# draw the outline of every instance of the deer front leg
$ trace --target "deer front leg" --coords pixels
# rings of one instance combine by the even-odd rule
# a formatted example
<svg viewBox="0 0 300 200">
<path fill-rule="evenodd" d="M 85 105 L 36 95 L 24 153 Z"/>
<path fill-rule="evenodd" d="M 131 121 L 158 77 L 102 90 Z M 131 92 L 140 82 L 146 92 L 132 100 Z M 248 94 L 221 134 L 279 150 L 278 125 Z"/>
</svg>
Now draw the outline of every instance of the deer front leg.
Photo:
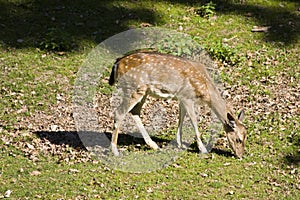
<svg viewBox="0 0 300 200">
<path fill-rule="evenodd" d="M 144 139 L 144 140 L 148 146 L 149 145 L 152 149 L 156 150 L 160 148 L 159 147 L 151 138 L 144 127 L 140 118 L 138 115 L 132 115 L 132 117 L 134 120 L 136 124 Z"/>
<path fill-rule="evenodd" d="M 197 122 L 193 122 L 193 126 L 195 131 L 197 144 L 198 147 L 202 154 L 203 153 L 208 153 L 207 149 L 206 148 L 202 142 L 200 138 L 200 134 L 198 128 Z"/>
<path fill-rule="evenodd" d="M 200 153 L 208 153 L 207 149 L 206 148 L 202 142 L 200 138 L 200 133 L 198 129 L 197 119 L 195 109 L 194 103 L 189 101 L 185 101 L 187 102 L 183 102 L 183 104 L 191 120 L 191 122 L 195 132 L 197 145 L 199 150 L 202 152 Z"/>
</svg>

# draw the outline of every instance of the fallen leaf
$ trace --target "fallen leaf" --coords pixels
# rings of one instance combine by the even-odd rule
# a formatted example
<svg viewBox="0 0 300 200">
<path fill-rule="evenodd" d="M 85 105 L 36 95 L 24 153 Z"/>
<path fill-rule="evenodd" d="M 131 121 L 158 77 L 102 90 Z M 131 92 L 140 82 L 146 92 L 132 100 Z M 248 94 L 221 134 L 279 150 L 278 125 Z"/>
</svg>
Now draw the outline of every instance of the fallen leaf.
<svg viewBox="0 0 300 200">
<path fill-rule="evenodd" d="M 7 190 L 4 194 L 5 199 L 6 198 L 9 198 L 11 195 L 12 191 L 11 190 Z"/>
<path fill-rule="evenodd" d="M 81 172 L 79 170 L 75 169 L 69 169 L 69 172 L 72 173 L 76 173 Z"/>
<path fill-rule="evenodd" d="M 34 146 L 28 143 L 26 143 L 26 145 L 29 149 L 34 150 L 35 149 Z"/>
<path fill-rule="evenodd" d="M 40 175 L 42 173 L 40 171 L 34 170 L 36 171 L 32 171 L 30 174 L 30 175 L 35 176 Z"/>
<path fill-rule="evenodd" d="M 181 166 L 175 163 L 174 162 L 173 167 L 178 168 L 183 168 Z"/>
<path fill-rule="evenodd" d="M 58 129 L 58 125 L 51 125 L 50 128 L 51 131 L 57 131 Z"/>
</svg>

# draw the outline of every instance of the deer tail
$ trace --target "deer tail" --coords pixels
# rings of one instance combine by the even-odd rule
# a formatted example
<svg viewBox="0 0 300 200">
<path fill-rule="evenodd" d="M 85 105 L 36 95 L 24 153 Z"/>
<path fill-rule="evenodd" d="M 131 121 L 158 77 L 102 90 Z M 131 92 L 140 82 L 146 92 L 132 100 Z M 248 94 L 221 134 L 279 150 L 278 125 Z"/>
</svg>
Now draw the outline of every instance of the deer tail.
<svg viewBox="0 0 300 200">
<path fill-rule="evenodd" d="M 118 63 L 116 62 L 113 66 L 112 71 L 110 75 L 109 81 L 109 85 L 111 85 L 111 86 L 115 84 L 117 80 L 118 76 L 117 78 L 118 73 L 117 75 L 118 67 Z"/>
</svg>

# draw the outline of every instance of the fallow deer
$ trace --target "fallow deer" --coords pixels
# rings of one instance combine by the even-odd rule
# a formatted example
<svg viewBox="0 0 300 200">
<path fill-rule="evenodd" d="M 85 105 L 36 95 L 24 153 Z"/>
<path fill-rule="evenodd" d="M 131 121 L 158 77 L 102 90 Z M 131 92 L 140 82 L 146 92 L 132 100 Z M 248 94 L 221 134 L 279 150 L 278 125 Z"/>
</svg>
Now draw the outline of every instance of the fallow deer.
<svg viewBox="0 0 300 200">
<path fill-rule="evenodd" d="M 230 146 L 236 156 L 240 158 L 243 156 L 246 137 L 246 129 L 242 122 L 244 115 L 243 109 L 236 118 L 232 111 L 221 96 L 208 74 L 203 64 L 179 57 L 152 52 L 136 52 L 118 59 L 115 63 L 112 70 L 109 81 L 109 85 L 113 85 L 118 81 L 123 91 L 124 95 L 121 105 L 115 110 L 114 127 L 111 142 L 111 149 L 114 155 L 118 156 L 117 142 L 120 125 L 126 114 L 130 112 L 132 117 L 135 122 L 145 141 L 152 149 L 159 149 L 158 145 L 152 140 L 143 125 L 140 116 L 141 109 L 148 95 L 159 98 L 175 99 L 179 101 L 179 121 L 176 139 L 179 147 L 182 147 L 182 131 L 183 121 L 187 113 L 190 118 L 196 135 L 197 146 L 202 153 L 207 153 L 207 149 L 201 141 L 196 118 L 195 105 L 202 103 L 207 104 L 217 116 L 222 123 Z"/>
</svg>

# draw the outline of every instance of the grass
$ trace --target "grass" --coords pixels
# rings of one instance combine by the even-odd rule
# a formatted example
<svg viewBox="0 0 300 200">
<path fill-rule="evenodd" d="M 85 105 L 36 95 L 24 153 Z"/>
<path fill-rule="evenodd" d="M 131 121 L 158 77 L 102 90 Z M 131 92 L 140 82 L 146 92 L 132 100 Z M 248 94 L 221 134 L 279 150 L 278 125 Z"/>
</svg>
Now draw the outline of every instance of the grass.
<svg viewBox="0 0 300 200">
<path fill-rule="evenodd" d="M 273 0 L 266 1 L 256 0 L 243 1 L 227 0 L 216 0 L 213 7 L 199 1 L 182 1 L 178 0 L 160 1 L 100 1 L 68 1 L 0 0 L 0 66 L 1 70 L 0 81 L 0 199 L 9 189 L 11 199 L 136 199 L 197 199 L 201 198 L 216 199 L 299 199 L 300 180 L 299 163 L 300 126 L 299 107 L 299 55 L 300 5 L 296 0 L 285 1 Z M 68 142 L 62 137 L 61 141 L 41 136 L 38 132 L 48 131 L 66 136 L 72 135 L 74 128 L 69 108 L 72 100 L 72 89 L 77 72 L 90 51 L 101 41 L 122 31 L 146 25 L 164 27 L 188 33 L 214 57 L 218 64 L 226 90 L 232 95 L 228 98 L 236 108 L 245 107 L 247 115 L 245 124 L 248 128 L 247 153 L 242 161 L 232 157 L 230 153 L 221 153 L 216 150 L 204 158 L 192 151 L 185 152 L 173 163 L 155 172 L 136 174 L 110 169 L 100 161 L 89 156 L 87 152 Z M 270 31 L 263 33 L 251 32 L 252 26 L 271 26 Z M 112 89 L 105 87 L 100 90 L 106 94 Z M 210 15 L 200 16 L 199 10 Z M 60 132 L 56 132 L 54 125 L 58 125 Z M 142 147 L 141 151 L 150 151 Z"/>
</svg>

